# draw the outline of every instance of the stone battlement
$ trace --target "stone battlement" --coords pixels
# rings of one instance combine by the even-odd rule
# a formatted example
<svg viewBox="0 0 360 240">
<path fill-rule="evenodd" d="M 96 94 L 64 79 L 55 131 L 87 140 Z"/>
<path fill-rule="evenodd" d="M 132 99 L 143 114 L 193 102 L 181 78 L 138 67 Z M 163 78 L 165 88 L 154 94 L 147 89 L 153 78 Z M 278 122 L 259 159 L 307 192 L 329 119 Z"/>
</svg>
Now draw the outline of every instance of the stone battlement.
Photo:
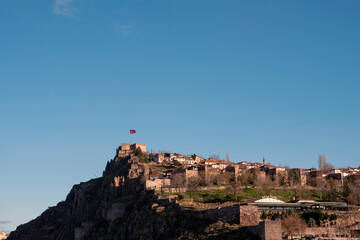
<svg viewBox="0 0 360 240">
<path fill-rule="evenodd" d="M 135 149 L 140 148 L 141 151 L 145 153 L 146 153 L 146 144 L 141 144 L 137 143 L 131 144 L 126 143 L 122 143 L 117 150 L 117 153 L 118 157 L 122 157 L 131 154 Z"/>
</svg>

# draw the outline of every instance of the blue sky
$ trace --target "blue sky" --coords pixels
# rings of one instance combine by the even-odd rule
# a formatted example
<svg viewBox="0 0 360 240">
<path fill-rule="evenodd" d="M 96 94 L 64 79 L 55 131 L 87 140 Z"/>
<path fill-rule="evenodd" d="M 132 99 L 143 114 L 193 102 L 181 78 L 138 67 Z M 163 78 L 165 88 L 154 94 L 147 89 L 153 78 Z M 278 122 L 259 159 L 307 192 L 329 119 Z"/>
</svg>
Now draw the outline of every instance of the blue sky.
<svg viewBox="0 0 360 240">
<path fill-rule="evenodd" d="M 164 150 L 189 154 L 196 153 L 205 157 L 214 154 L 224 157 L 228 151 L 232 161 L 261 161 L 263 157 L 273 164 L 288 165 L 292 167 L 317 167 L 318 154 L 325 154 L 329 162 L 337 167 L 360 166 L 360 116 L 360 1 L 352 1 L 123 1 L 75 0 L 23 1 L 0 0 L 0 164 L 1 168 L 0 231 L 14 230 L 16 226 L 34 218 L 48 207 L 64 200 L 72 185 L 101 175 L 107 161 L 114 156 L 116 146 L 127 141 L 129 128 L 137 129 L 133 141 L 147 144 L 149 150 Z"/>
</svg>

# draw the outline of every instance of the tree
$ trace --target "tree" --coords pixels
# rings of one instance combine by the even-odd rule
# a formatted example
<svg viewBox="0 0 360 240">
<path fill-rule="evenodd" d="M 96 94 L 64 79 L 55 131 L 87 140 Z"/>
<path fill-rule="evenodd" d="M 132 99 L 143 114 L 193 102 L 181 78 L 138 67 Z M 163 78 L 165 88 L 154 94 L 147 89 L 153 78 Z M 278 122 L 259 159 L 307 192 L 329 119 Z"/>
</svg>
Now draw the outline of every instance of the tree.
<svg viewBox="0 0 360 240">
<path fill-rule="evenodd" d="M 283 218 L 282 222 L 282 226 L 288 233 L 291 237 L 292 239 L 293 235 L 298 234 L 301 232 L 301 229 L 304 229 L 306 226 L 304 222 L 298 214 L 294 211 L 289 214 L 286 214 Z"/>
<path fill-rule="evenodd" d="M 134 150 L 134 155 L 137 156 L 142 157 L 143 155 L 143 153 L 140 147 L 139 147 L 135 149 Z"/>
<path fill-rule="evenodd" d="M 173 175 L 172 174 L 171 183 L 171 187 L 173 187 L 177 189 L 178 192 L 180 188 L 185 186 L 185 178 L 184 174 L 178 173 Z"/>
<path fill-rule="evenodd" d="M 231 182 L 226 185 L 226 189 L 231 193 L 235 195 L 236 199 L 236 201 L 239 201 L 239 196 L 240 196 L 242 191 L 241 184 L 237 182 L 233 181 L 235 182 Z"/>
<path fill-rule="evenodd" d="M 190 197 L 193 198 L 196 192 L 199 188 L 201 183 L 201 178 L 198 176 L 193 176 L 188 179 L 187 186 L 187 190 L 190 194 Z"/>
<path fill-rule="evenodd" d="M 220 159 L 219 155 L 211 155 L 209 158 L 211 159 L 220 160 Z"/>
<path fill-rule="evenodd" d="M 343 197 L 348 204 L 353 205 L 358 205 L 360 202 L 360 180 L 352 181 L 352 179 L 347 179 L 349 180 L 344 181 L 342 192 Z"/>
<path fill-rule="evenodd" d="M 245 185 L 245 189 L 247 189 L 249 184 L 250 184 L 249 181 L 249 173 L 242 173 L 238 178 L 238 182 L 239 180 L 241 184 Z"/>
<path fill-rule="evenodd" d="M 215 184 L 219 186 L 226 184 L 227 182 L 226 176 L 223 174 L 213 174 L 215 175 L 211 175 L 211 181 Z"/>
<path fill-rule="evenodd" d="M 318 166 L 319 166 L 319 170 L 323 172 L 328 171 L 326 170 L 334 169 L 334 166 L 331 164 L 327 163 L 327 159 L 326 159 L 325 155 L 319 155 Z"/>
<path fill-rule="evenodd" d="M 319 155 L 318 166 L 320 171 L 324 171 L 326 170 L 327 160 L 325 156 L 323 155 Z"/>
<path fill-rule="evenodd" d="M 256 180 L 254 185 L 262 189 L 264 195 L 266 196 L 270 196 L 271 191 L 275 188 L 276 183 L 270 179 L 271 178 L 267 176 L 266 179 L 260 179 Z"/>
<path fill-rule="evenodd" d="M 300 172 L 299 169 L 288 169 L 288 180 L 290 185 L 292 186 L 300 184 L 301 180 L 300 178 L 301 178 Z"/>
<path fill-rule="evenodd" d="M 182 165 L 179 161 L 175 159 L 174 161 L 173 159 L 173 165 L 177 167 Z"/>
<path fill-rule="evenodd" d="M 226 156 L 226 159 L 229 163 L 230 161 L 230 153 L 228 152 Z"/>
<path fill-rule="evenodd" d="M 316 222 L 313 218 L 309 218 L 308 223 L 309 227 L 311 227 L 311 228 L 315 226 L 316 226 Z"/>
</svg>

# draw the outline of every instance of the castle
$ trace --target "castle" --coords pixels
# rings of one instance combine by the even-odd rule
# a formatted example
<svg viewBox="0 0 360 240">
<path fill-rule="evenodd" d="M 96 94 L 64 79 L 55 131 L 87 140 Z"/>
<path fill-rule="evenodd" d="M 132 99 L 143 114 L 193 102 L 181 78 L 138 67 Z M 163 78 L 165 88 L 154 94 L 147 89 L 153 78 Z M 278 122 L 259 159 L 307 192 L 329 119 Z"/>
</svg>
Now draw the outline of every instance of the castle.
<svg viewBox="0 0 360 240">
<path fill-rule="evenodd" d="M 122 143 L 117 150 L 117 156 L 119 157 L 123 157 L 130 154 L 134 152 L 134 150 L 139 148 L 142 152 L 146 153 L 146 144 L 141 144 L 137 143 L 131 144 L 126 143 Z"/>
</svg>

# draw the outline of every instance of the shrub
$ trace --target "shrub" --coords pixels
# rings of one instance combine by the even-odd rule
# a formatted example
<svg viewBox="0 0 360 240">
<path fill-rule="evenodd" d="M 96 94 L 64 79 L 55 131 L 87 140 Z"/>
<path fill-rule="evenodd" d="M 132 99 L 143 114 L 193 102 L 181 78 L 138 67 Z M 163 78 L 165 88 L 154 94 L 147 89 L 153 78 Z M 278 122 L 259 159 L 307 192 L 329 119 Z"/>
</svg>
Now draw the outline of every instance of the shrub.
<svg viewBox="0 0 360 240">
<path fill-rule="evenodd" d="M 338 217 L 337 214 L 333 213 L 335 214 L 331 214 L 329 218 L 330 222 L 331 221 L 337 220 Z"/>
<path fill-rule="evenodd" d="M 182 164 L 177 160 L 173 160 L 173 165 L 176 166 L 181 166 Z"/>
<path fill-rule="evenodd" d="M 138 149 L 137 147 L 134 151 L 134 155 L 136 156 L 140 156 L 139 157 L 143 156 L 143 154 L 139 146 Z"/>
<path fill-rule="evenodd" d="M 275 220 L 279 218 L 280 218 L 280 213 L 278 212 L 276 212 L 272 215 L 271 220 Z"/>
<path fill-rule="evenodd" d="M 306 211 L 301 214 L 301 218 L 303 218 L 308 224 L 310 227 L 309 221 L 311 218 L 316 221 L 316 223 L 319 227 L 320 225 L 320 221 L 324 220 L 324 214 L 319 210 L 308 210 L 310 211 Z"/>
<path fill-rule="evenodd" d="M 150 162 L 149 158 L 145 157 L 141 157 L 139 160 L 140 162 L 145 163 L 149 163 Z"/>
<path fill-rule="evenodd" d="M 310 218 L 307 223 L 308 223 L 309 228 L 310 227 L 314 227 L 316 225 L 316 221 L 312 218 Z"/>
</svg>

